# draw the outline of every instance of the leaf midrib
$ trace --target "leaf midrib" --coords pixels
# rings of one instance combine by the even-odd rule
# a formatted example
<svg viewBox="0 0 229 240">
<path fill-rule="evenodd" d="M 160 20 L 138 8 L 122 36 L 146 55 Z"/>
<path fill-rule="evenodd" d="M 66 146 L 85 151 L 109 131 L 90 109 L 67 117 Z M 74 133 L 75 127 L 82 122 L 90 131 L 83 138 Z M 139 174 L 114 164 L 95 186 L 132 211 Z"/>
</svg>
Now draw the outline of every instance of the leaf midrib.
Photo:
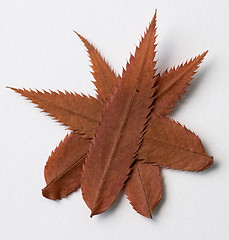
<svg viewBox="0 0 229 240">
<path fill-rule="evenodd" d="M 163 90 L 159 93 L 157 94 L 157 98 L 161 97 L 163 95 L 177 83 L 181 78 L 185 76 L 186 73 L 192 69 L 195 65 L 198 59 L 197 57 L 190 66 L 176 78 L 175 79 L 174 81 Z M 194 72 L 193 75 L 195 74 Z"/>
<path fill-rule="evenodd" d="M 138 165 L 138 163 L 136 163 L 136 165 L 138 173 L 142 187 L 144 194 L 146 202 L 149 212 L 149 213 L 151 217 L 151 210 L 147 194 L 146 193 L 146 192 L 143 181 L 140 171 Z"/>
<path fill-rule="evenodd" d="M 152 137 L 153 140 L 160 143 L 164 145 L 165 144 L 173 147 L 176 148 L 184 150 L 188 152 L 192 152 L 191 153 L 199 155 L 210 158 L 208 155 L 203 154 L 193 151 L 189 149 L 184 148 L 180 146 L 171 144 L 171 143 L 163 141 L 164 140 L 160 140 L 154 137 Z"/>
<path fill-rule="evenodd" d="M 97 123 L 97 119 L 92 118 L 88 116 L 75 111 L 68 108 L 66 108 L 55 103 L 51 101 L 46 100 L 48 99 L 45 100 L 38 97 L 32 97 L 35 98 L 42 102 L 42 101 L 47 103 L 51 104 L 56 107 L 64 110 L 74 114 L 83 117 L 81 118 L 85 118 L 91 121 L 96 121 Z M 39 106 L 41 104 L 34 102 L 35 104 Z M 54 117 L 57 118 L 54 115 L 48 112 L 50 114 Z"/>
<path fill-rule="evenodd" d="M 136 95 L 136 90 L 138 86 L 140 81 L 139 76 L 141 75 L 142 71 L 142 69 L 146 61 L 146 58 L 144 58 L 140 69 L 141 69 L 138 75 L 137 80 L 135 87 L 133 96 L 130 101 L 129 106 L 128 104 L 126 114 L 124 117 L 120 128 L 119 133 L 117 140 L 116 140 L 113 148 L 112 149 L 111 154 L 109 158 L 108 163 L 104 172 L 103 178 L 102 178 L 101 182 L 96 198 L 94 206 L 92 210 L 92 214 L 93 212 L 93 211 L 96 207 L 98 199 L 99 199 L 104 181 L 107 175 L 108 171 L 110 167 L 111 160 L 113 159 L 114 153 L 115 153 L 120 142 L 120 139 L 122 135 L 123 130 L 126 125 L 130 110 Z M 147 50 L 149 47 L 150 41 L 152 34 L 156 31 L 154 30 L 149 37 L 149 41 L 147 45 Z M 145 51 L 147 52 L 149 51 Z"/>
<path fill-rule="evenodd" d="M 55 178 L 48 184 L 47 185 L 42 191 L 47 189 L 56 182 L 60 179 L 65 175 L 72 169 L 81 161 L 88 155 L 86 154 L 85 154 L 82 156 L 75 162 L 69 167 L 58 176 Z"/>
</svg>

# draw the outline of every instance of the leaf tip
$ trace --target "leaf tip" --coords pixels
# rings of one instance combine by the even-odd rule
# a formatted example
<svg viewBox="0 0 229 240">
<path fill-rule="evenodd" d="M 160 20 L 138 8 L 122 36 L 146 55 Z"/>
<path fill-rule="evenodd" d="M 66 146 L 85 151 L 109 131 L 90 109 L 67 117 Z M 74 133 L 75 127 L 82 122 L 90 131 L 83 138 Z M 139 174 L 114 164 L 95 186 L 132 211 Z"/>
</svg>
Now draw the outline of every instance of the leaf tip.
<svg viewBox="0 0 229 240">
<path fill-rule="evenodd" d="M 81 36 L 77 31 L 73 30 L 73 31 L 78 37 L 82 37 Z"/>
<path fill-rule="evenodd" d="M 7 86 L 5 86 L 5 88 L 10 89 L 14 91 L 17 91 L 17 89 L 13 87 Z"/>
</svg>

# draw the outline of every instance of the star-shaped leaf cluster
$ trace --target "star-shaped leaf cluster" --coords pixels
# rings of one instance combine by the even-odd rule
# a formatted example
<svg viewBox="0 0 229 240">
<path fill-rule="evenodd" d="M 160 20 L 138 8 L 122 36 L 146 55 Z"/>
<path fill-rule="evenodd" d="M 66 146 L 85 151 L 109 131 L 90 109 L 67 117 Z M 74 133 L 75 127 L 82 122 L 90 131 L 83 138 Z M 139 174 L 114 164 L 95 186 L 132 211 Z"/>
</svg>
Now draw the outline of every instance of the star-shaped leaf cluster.
<svg viewBox="0 0 229 240">
<path fill-rule="evenodd" d="M 130 59 L 122 76 L 116 76 L 114 72 L 100 55 L 98 51 L 80 34 L 76 33 L 84 44 L 89 55 L 97 94 L 96 98 L 69 92 L 37 91 L 11 88 L 15 91 L 30 100 L 49 115 L 72 131 L 51 154 L 45 167 L 45 178 L 47 185 L 42 191 L 43 196 L 54 200 L 64 198 L 81 186 L 84 200 L 91 210 L 91 215 L 99 214 L 107 210 L 117 197 L 123 187 L 131 204 L 137 212 L 146 217 L 151 217 L 151 213 L 161 200 L 163 188 L 162 184 L 161 167 L 191 171 L 201 171 L 209 167 L 213 162 L 212 158 L 207 155 L 199 138 L 193 132 L 166 116 L 171 112 L 187 89 L 200 64 L 204 59 L 206 52 L 178 66 L 157 75 L 155 67 L 156 29 L 156 11 L 154 17 L 136 49 L 135 56 L 131 55 Z"/>
</svg>

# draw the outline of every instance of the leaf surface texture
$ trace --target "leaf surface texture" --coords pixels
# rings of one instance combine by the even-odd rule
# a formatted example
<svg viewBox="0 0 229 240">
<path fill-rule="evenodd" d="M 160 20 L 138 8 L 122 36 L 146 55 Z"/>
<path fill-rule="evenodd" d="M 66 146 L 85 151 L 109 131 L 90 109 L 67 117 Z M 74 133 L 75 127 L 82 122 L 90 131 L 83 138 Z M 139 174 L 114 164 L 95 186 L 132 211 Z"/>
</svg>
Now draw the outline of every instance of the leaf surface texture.
<svg viewBox="0 0 229 240">
<path fill-rule="evenodd" d="M 138 153 L 139 159 L 143 159 L 146 163 L 153 163 L 161 167 L 165 167 L 179 170 L 194 171 L 201 171 L 209 167 L 213 162 L 212 157 L 208 156 L 205 151 L 199 137 L 189 130 L 178 123 L 169 119 L 165 117 L 161 117 L 155 114 L 152 114 L 151 123 L 148 127 L 146 133 L 144 137 L 144 143 Z"/>
<path fill-rule="evenodd" d="M 155 33 L 156 13 L 150 25 L 150 26 L 135 53 L 135 57 L 131 55 L 130 61 L 127 65 L 126 69 L 123 73 L 122 78 L 115 93 L 108 102 L 98 127 L 95 135 L 89 148 L 89 152 L 84 165 L 82 176 L 82 185 L 81 185 L 83 197 L 86 203 L 91 210 L 91 215 L 95 215 L 106 211 L 114 201 L 119 193 L 125 182 L 129 173 L 131 164 L 133 163 L 135 154 L 139 147 L 139 140 L 146 123 L 146 119 L 149 113 L 153 101 L 152 97 L 155 91 L 153 88 L 155 81 L 153 77 L 155 73 L 155 62 L 153 61 L 155 54 Z"/>
<path fill-rule="evenodd" d="M 45 178 L 47 185 L 42 191 L 43 196 L 47 198 L 56 200 L 65 197 L 80 187 L 81 180 L 81 174 L 82 168 L 88 149 L 90 143 L 90 139 L 83 138 L 78 134 L 73 132 L 66 136 L 63 142 L 60 143 L 58 147 L 54 150 L 49 158 L 45 167 Z"/>
<path fill-rule="evenodd" d="M 97 124 L 97 120 L 100 116 L 101 110 L 102 112 L 102 107 L 95 98 L 91 97 L 86 97 L 85 95 L 81 95 L 74 93 L 64 92 L 60 92 L 49 91 L 51 92 L 43 91 L 44 92 L 22 89 L 10 88 L 30 100 L 38 106 L 36 107 L 43 109 L 43 112 L 47 113 L 57 121 L 68 127 L 68 129 L 76 131 L 81 134 L 85 134 L 85 137 L 89 137 L 93 136 Z"/>
<path fill-rule="evenodd" d="M 180 65 L 176 68 L 174 67 L 168 71 L 168 70 L 162 73 L 162 74 L 158 79 L 157 96 L 157 100 L 155 103 L 154 108 L 154 112 L 159 114 L 165 116 L 173 110 L 173 107 L 177 106 L 177 101 L 181 99 L 181 95 L 185 93 L 187 90 L 187 88 L 190 84 L 190 82 L 193 78 L 193 76 L 196 72 L 207 53 L 207 51 L 200 55 Z"/>
</svg>

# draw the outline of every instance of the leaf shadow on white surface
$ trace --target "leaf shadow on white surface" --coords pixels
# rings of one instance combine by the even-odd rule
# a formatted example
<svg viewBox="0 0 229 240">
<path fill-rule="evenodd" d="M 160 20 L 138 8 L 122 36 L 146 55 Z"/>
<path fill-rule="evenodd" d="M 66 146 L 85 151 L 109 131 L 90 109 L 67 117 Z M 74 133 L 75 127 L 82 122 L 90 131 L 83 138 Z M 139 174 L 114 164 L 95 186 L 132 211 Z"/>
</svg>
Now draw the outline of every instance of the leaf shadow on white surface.
<svg viewBox="0 0 229 240">
<path fill-rule="evenodd" d="M 160 73 L 161 75 L 170 65 L 170 59 L 172 59 L 172 56 L 176 56 L 176 49 L 175 51 L 176 42 L 175 38 L 171 37 L 173 36 L 173 34 L 172 30 L 166 33 L 164 37 L 161 37 L 160 28 L 156 31 L 158 31 L 157 43 L 159 43 L 158 46 L 158 48 L 156 56 L 156 60 L 158 60 L 157 65 L 157 70 L 156 74 Z M 167 47 L 164 47 L 160 48 L 161 45 Z M 173 67 L 172 65 L 171 67 Z"/>
<path fill-rule="evenodd" d="M 158 218 L 160 214 L 161 207 L 165 204 L 167 198 L 166 193 L 166 189 L 165 178 L 163 176 L 163 169 L 161 169 L 162 181 L 162 197 L 160 201 L 156 207 L 152 212 L 151 214 L 152 218 L 152 220 L 156 221 Z"/>
<path fill-rule="evenodd" d="M 123 200 L 128 201 L 126 198 L 126 195 L 124 193 L 123 189 L 122 189 L 119 194 L 118 196 L 109 209 L 101 214 L 100 214 L 96 216 L 91 217 L 94 218 L 102 218 L 100 219 L 110 217 L 110 215 L 113 215 L 113 210 L 114 212 L 124 197 L 125 199 Z"/>
</svg>

